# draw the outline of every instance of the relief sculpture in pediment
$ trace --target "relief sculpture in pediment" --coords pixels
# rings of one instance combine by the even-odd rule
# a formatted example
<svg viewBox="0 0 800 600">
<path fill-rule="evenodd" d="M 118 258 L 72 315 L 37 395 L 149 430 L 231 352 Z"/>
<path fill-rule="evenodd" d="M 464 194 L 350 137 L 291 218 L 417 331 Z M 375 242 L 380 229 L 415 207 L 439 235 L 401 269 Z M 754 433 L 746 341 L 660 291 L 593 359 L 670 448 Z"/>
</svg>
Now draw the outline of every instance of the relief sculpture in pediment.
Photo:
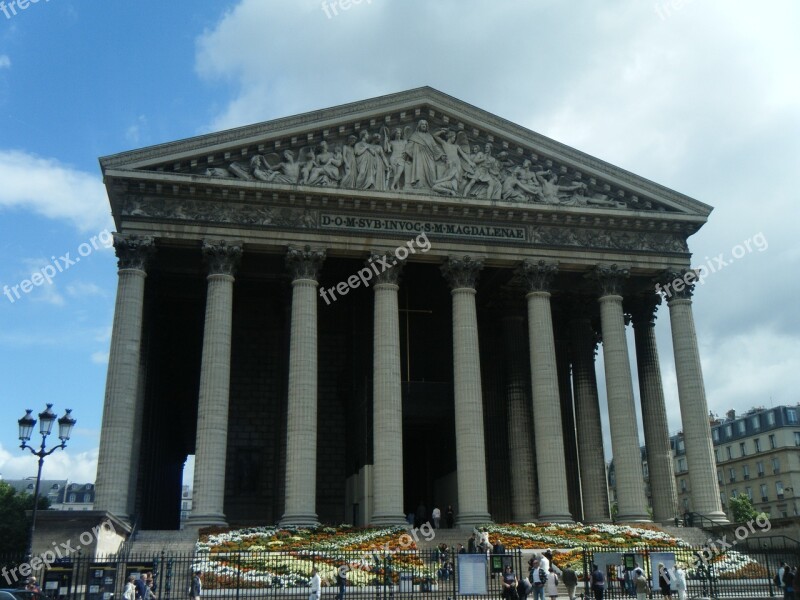
<svg viewBox="0 0 800 600">
<path fill-rule="evenodd" d="M 536 157 L 513 156 L 505 149 L 496 152 L 494 143 L 471 143 L 466 131 L 441 127 L 432 132 L 428 120 L 420 119 L 415 126 L 394 127 L 381 126 L 378 131 L 360 128 L 355 135 L 327 140 L 295 150 L 287 149 L 280 153 L 255 154 L 249 161 L 234 161 L 223 167 L 209 167 L 202 172 L 205 176 L 233 178 L 279 184 L 317 186 L 346 189 L 411 192 L 532 204 L 618 208 L 628 208 L 627 203 L 604 194 L 593 180 L 587 183 L 578 176 L 567 176 L 563 167 L 560 172 L 548 161 L 544 164 Z M 634 206 L 639 209 L 650 206 Z"/>
</svg>

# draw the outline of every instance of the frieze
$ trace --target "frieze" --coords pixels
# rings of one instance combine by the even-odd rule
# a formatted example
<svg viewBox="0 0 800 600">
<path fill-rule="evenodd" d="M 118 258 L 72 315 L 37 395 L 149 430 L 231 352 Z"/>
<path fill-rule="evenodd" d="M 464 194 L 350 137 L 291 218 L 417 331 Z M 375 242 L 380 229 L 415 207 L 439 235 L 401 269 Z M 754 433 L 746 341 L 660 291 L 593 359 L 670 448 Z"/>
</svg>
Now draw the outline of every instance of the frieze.
<svg viewBox="0 0 800 600">
<path fill-rule="evenodd" d="M 459 239 L 490 240 L 497 242 L 533 246 L 570 247 L 591 249 L 684 254 L 689 253 L 686 241 L 677 233 L 631 231 L 549 225 L 518 225 L 510 223 L 456 221 L 452 220 L 343 214 L 306 208 L 283 207 L 240 202 L 179 199 L 171 200 L 130 195 L 123 205 L 122 213 L 124 217 L 213 223 L 246 226 L 357 232 L 372 234 L 406 235 L 424 233 L 434 237 Z"/>
</svg>

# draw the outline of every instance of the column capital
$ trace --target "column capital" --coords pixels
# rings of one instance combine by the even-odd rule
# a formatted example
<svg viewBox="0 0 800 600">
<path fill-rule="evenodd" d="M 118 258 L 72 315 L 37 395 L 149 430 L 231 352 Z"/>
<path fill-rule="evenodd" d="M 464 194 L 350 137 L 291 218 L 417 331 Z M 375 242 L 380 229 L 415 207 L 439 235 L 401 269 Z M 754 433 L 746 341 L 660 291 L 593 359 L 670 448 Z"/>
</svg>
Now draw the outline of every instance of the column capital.
<svg viewBox="0 0 800 600">
<path fill-rule="evenodd" d="M 113 233 L 113 243 L 118 260 L 118 267 L 120 270 L 125 269 L 132 269 L 145 271 L 148 262 L 156 250 L 153 236 L 142 236 L 118 233 Z"/>
<path fill-rule="evenodd" d="M 208 268 L 208 275 L 226 275 L 233 276 L 239 264 L 242 254 L 242 244 L 239 242 L 228 242 L 225 240 L 218 240 L 210 241 L 204 240 L 202 246 L 202 250 L 204 261 Z"/>
<path fill-rule="evenodd" d="M 475 288 L 480 270 L 483 268 L 483 259 L 471 257 L 467 255 L 462 257 L 448 257 L 447 261 L 441 266 L 441 272 L 447 280 L 452 289 L 467 288 Z"/>
<path fill-rule="evenodd" d="M 682 300 L 691 300 L 694 290 L 696 281 L 700 280 L 700 270 L 681 268 L 667 270 L 661 273 L 657 280 L 657 289 L 663 293 L 668 303 L 675 299 Z"/>
<path fill-rule="evenodd" d="M 595 281 L 598 287 L 600 297 L 615 295 L 622 296 L 625 282 L 628 278 L 630 274 L 629 269 L 615 264 L 598 264 L 585 276 Z"/>
<path fill-rule="evenodd" d="M 318 280 L 319 272 L 326 257 L 325 250 L 313 249 L 308 245 L 301 248 L 289 246 L 286 257 L 286 265 L 290 272 L 293 280 L 303 279 Z"/>
<path fill-rule="evenodd" d="M 524 278 L 529 292 L 549 292 L 553 281 L 558 272 L 558 263 L 549 263 L 544 260 L 539 260 L 535 262 L 530 260 L 524 260 L 518 268 L 517 273 Z"/>
<path fill-rule="evenodd" d="M 629 314 L 631 315 L 634 328 L 645 327 L 654 327 L 656 318 L 656 313 L 662 302 L 661 295 L 656 293 L 644 293 L 631 298 L 629 309 Z"/>
<path fill-rule="evenodd" d="M 381 268 L 381 272 L 376 274 L 376 285 L 385 284 L 398 284 L 405 262 L 396 258 L 394 253 L 390 251 L 382 252 L 376 251 L 372 251 L 366 262 L 367 266 L 375 270 L 378 264 Z"/>
</svg>

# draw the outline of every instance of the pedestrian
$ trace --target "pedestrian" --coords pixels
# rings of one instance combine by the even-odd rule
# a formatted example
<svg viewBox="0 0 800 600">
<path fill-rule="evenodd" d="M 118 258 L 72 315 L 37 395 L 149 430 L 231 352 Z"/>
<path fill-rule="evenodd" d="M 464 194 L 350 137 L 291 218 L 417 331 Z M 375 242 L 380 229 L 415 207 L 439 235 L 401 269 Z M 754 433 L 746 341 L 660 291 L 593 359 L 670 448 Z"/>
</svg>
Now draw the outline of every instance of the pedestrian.
<svg viewBox="0 0 800 600">
<path fill-rule="evenodd" d="M 136 600 L 147 600 L 148 596 L 147 579 L 147 574 L 144 572 L 142 572 L 139 579 L 135 581 L 136 593 Z"/>
<path fill-rule="evenodd" d="M 427 516 L 427 510 L 423 501 L 420 501 L 415 514 L 415 527 L 420 528 L 426 522 Z"/>
<path fill-rule="evenodd" d="M 124 600 L 135 600 L 135 593 L 136 595 L 135 587 L 135 576 L 129 575 L 123 591 L 123 596 Z"/>
<path fill-rule="evenodd" d="M 155 593 L 155 588 L 154 581 L 153 577 L 151 573 L 145 573 L 146 577 L 147 593 L 146 600 L 157 600 L 157 597 Z"/>
<path fill-rule="evenodd" d="M 501 540 L 498 540 L 494 545 L 492 550 L 493 554 L 505 554 L 505 548 Z"/>
<path fill-rule="evenodd" d="M 545 584 L 547 580 L 547 574 L 541 567 L 539 559 L 534 559 L 531 564 L 530 579 L 534 596 L 534 600 L 545 600 Z"/>
<path fill-rule="evenodd" d="M 591 580 L 591 587 L 595 600 L 603 600 L 605 589 L 606 579 L 605 575 L 598 565 L 594 564 L 592 567 Z"/>
<path fill-rule="evenodd" d="M 671 582 L 672 578 L 665 566 L 664 563 L 658 563 L 658 582 L 662 597 L 668 598 L 672 598 Z"/>
<path fill-rule="evenodd" d="M 519 583 L 516 575 L 513 571 L 511 565 L 506 565 L 503 573 L 502 588 L 503 586 L 502 597 L 508 600 L 518 600 L 519 596 L 518 591 L 518 585 Z"/>
<path fill-rule="evenodd" d="M 551 600 L 555 600 L 558 595 L 558 586 L 559 580 L 558 576 L 554 570 L 552 565 L 548 573 L 547 578 L 545 585 L 545 593 Z"/>
<path fill-rule="evenodd" d="M 198 570 L 195 573 L 191 583 L 189 592 L 189 596 L 195 600 L 199 600 L 201 596 L 202 590 L 202 584 L 201 579 L 202 571 Z"/>
<path fill-rule="evenodd" d="M 432 518 L 435 530 L 436 529 L 440 529 L 441 512 L 439 508 L 435 507 L 432 512 Z"/>
<path fill-rule="evenodd" d="M 561 579 L 566 588 L 567 593 L 569 600 L 575 600 L 575 593 L 578 583 L 577 573 L 567 565 L 563 570 Z"/>
<path fill-rule="evenodd" d="M 686 573 L 681 563 L 677 563 L 674 568 L 674 576 L 675 590 L 677 593 L 678 600 L 687 600 L 687 586 Z"/>
<path fill-rule="evenodd" d="M 779 566 L 774 579 L 774 583 L 779 593 L 782 593 L 783 581 L 783 577 L 786 567 L 786 563 L 782 561 Z"/>
<path fill-rule="evenodd" d="M 337 589 L 338 593 L 337 592 L 336 600 L 344 600 L 346 591 L 347 577 L 347 572 L 349 568 L 346 563 L 342 563 L 337 569 L 336 576 Z"/>
<path fill-rule="evenodd" d="M 471 536 L 468 540 L 467 549 L 467 553 L 472 554 L 477 553 L 477 545 L 476 536 L 474 531 Z"/>
<path fill-rule="evenodd" d="M 464 554 L 467 552 L 466 551 L 462 543 L 458 543 L 457 546 L 457 553 L 460 554 Z"/>
<path fill-rule="evenodd" d="M 309 596 L 309 600 L 319 600 L 321 595 L 321 579 L 317 568 L 313 566 L 311 573 L 311 582 L 310 580 L 311 590 Z"/>
<path fill-rule="evenodd" d="M 36 577 L 32 576 L 27 578 L 25 590 L 38 594 L 42 591 L 38 585 Z"/>
<path fill-rule="evenodd" d="M 452 505 L 448 505 L 446 512 L 446 517 L 447 527 L 451 529 L 454 527 L 454 510 Z"/>
<path fill-rule="evenodd" d="M 784 591 L 784 600 L 794 600 L 795 597 L 794 592 L 794 586 L 795 574 L 794 570 L 787 565 L 784 569 L 784 572 L 782 580 Z"/>
<path fill-rule="evenodd" d="M 634 569 L 634 578 L 633 578 L 635 589 L 636 596 L 637 600 L 646 600 L 648 591 L 648 583 L 645 577 L 643 571 L 639 568 Z"/>
</svg>

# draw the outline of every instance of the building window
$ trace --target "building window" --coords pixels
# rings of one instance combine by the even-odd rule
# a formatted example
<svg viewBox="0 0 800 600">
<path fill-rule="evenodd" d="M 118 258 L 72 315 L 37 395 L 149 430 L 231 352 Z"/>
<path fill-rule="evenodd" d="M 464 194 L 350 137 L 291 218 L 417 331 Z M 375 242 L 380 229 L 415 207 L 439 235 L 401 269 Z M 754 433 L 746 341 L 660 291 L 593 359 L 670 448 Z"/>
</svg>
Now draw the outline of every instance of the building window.
<svg viewBox="0 0 800 600">
<path fill-rule="evenodd" d="M 761 484 L 760 487 L 761 498 L 762 502 L 767 502 L 768 500 L 768 494 L 767 485 L 765 484 Z"/>
<path fill-rule="evenodd" d="M 727 459 L 730 460 L 733 458 L 732 455 L 732 449 L 731 445 L 726 447 Z"/>
<path fill-rule="evenodd" d="M 681 479 L 680 482 L 680 491 L 683 493 L 687 491 L 686 479 Z"/>
<path fill-rule="evenodd" d="M 76 501 L 76 494 L 73 493 L 69 495 L 69 502 L 71 503 L 75 503 Z"/>
<path fill-rule="evenodd" d="M 778 499 L 783 499 L 784 497 L 784 489 L 782 481 L 777 481 L 775 484 L 776 488 L 776 492 Z"/>
<path fill-rule="evenodd" d="M 752 501 L 753 499 L 752 487 L 746 487 L 746 494 L 748 498 Z"/>
<path fill-rule="evenodd" d="M 745 442 L 741 442 L 739 445 L 740 449 L 740 456 L 744 457 L 745 456 L 747 455 L 746 450 Z"/>
<path fill-rule="evenodd" d="M 90 503 L 91 501 L 91 495 L 87 493 L 83 495 L 83 502 L 86 503 Z"/>
<path fill-rule="evenodd" d="M 770 449 L 775 449 L 777 445 L 776 442 L 775 435 L 770 433 L 769 437 Z"/>
<path fill-rule="evenodd" d="M 723 478 L 722 471 L 718 470 L 717 473 L 718 483 L 721 484 L 723 483 Z"/>
<path fill-rule="evenodd" d="M 719 429 L 717 428 L 713 428 L 712 431 L 712 438 L 714 442 L 718 442 L 719 440 Z"/>
<path fill-rule="evenodd" d="M 735 482 L 736 480 L 736 471 L 733 467 L 729 469 L 729 481 L 731 482 Z"/>
<path fill-rule="evenodd" d="M 774 411 L 771 411 L 766 414 L 767 420 L 767 425 L 770 426 L 774 426 L 776 421 L 775 419 L 775 415 Z"/>
<path fill-rule="evenodd" d="M 737 422 L 737 429 L 739 434 L 744 434 L 746 431 L 746 424 L 744 419 L 741 420 Z"/>
<path fill-rule="evenodd" d="M 780 462 L 779 458 L 775 457 L 771 460 L 772 464 L 773 473 L 775 474 L 779 474 L 780 472 Z"/>
<path fill-rule="evenodd" d="M 731 493 L 731 497 L 734 498 L 738 497 L 738 491 L 739 490 L 733 489 Z"/>
<path fill-rule="evenodd" d="M 732 437 L 733 432 L 732 427 L 733 426 L 729 424 L 725 426 L 725 434 L 728 438 Z"/>
<path fill-rule="evenodd" d="M 752 441 L 754 441 L 754 448 L 756 453 L 762 452 L 761 451 L 761 449 L 760 438 L 756 438 Z"/>
<path fill-rule="evenodd" d="M 760 430 L 760 415 L 756 415 L 751 418 L 751 426 L 754 431 L 756 431 Z"/>
<path fill-rule="evenodd" d="M 757 472 L 759 477 L 763 477 L 765 473 L 763 461 L 758 461 L 756 464 L 757 468 Z"/>
<path fill-rule="evenodd" d="M 678 472 L 681 473 L 686 472 L 687 468 L 686 467 L 686 459 L 682 457 L 680 458 L 679 458 L 677 462 L 678 464 Z"/>
<path fill-rule="evenodd" d="M 681 437 L 677 442 L 677 451 L 680 452 L 684 452 L 685 450 L 685 443 L 684 441 Z"/>
<path fill-rule="evenodd" d="M 683 507 L 685 511 L 688 511 L 689 507 L 689 501 L 688 497 L 683 499 Z"/>
<path fill-rule="evenodd" d="M 795 424 L 798 422 L 798 418 L 797 411 L 795 408 L 787 408 L 786 415 L 787 413 L 787 420 L 789 424 Z"/>
<path fill-rule="evenodd" d="M 717 448 L 714 449 L 715 462 L 717 463 L 721 462 L 720 461 L 719 449 Z"/>
<path fill-rule="evenodd" d="M 800 432 L 795 431 L 794 434 L 795 446 L 800 446 Z"/>
<path fill-rule="evenodd" d="M 745 464 L 742 468 L 743 474 L 743 478 L 746 480 L 750 478 L 750 474 L 749 465 Z"/>
</svg>

